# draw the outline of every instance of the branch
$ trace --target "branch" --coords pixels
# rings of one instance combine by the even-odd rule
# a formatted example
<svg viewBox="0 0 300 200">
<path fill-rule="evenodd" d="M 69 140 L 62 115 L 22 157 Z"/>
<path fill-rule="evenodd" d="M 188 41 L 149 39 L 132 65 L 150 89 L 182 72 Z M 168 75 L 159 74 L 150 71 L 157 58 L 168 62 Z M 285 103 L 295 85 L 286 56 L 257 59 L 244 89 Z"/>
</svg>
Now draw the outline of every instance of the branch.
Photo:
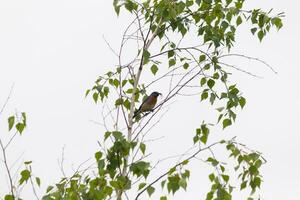
<svg viewBox="0 0 300 200">
<path fill-rule="evenodd" d="M 8 95 L 0 111 L 0 116 L 2 114 L 8 102 L 11 97 L 12 91 L 13 93 L 14 85 L 16 84 L 13 83 L 11 87 Z"/>
<path fill-rule="evenodd" d="M 3 160 L 5 167 L 9 180 L 10 185 L 10 189 L 11 195 L 15 196 L 14 195 L 14 188 L 11 174 L 8 164 L 7 159 L 6 150 L 3 144 L 1 138 L 0 140 L 0 144 L 3 156 Z"/>
<path fill-rule="evenodd" d="M 34 183 L 32 179 L 32 178 L 31 174 L 29 178 L 31 184 L 34 195 L 35 196 L 37 200 L 40 200 L 39 196 L 37 194 L 36 189 L 34 185 Z M 29 167 L 30 169 L 30 173 L 32 173 L 31 167 Z"/>
<path fill-rule="evenodd" d="M 8 176 L 10 187 L 10 192 L 14 197 L 14 187 L 12 177 L 9 166 L 8 165 L 7 157 L 6 153 L 6 149 L 11 142 L 11 141 L 15 136 L 16 135 L 15 133 L 9 141 L 7 145 L 4 145 L 0 137 L 0 145 L 2 152 L 3 158 L 3 162 Z M 0 115 L 2 114 L 11 96 L 12 92 L 14 88 L 14 84 L 13 83 L 10 89 L 9 93 L 0 111 Z"/>
<path fill-rule="evenodd" d="M 218 63 L 228 67 L 232 68 L 236 70 L 244 73 L 253 77 L 262 79 L 263 77 L 256 75 L 248 71 L 241 69 L 240 68 L 233 65 L 228 64 L 226 63 L 220 62 Z"/>
<path fill-rule="evenodd" d="M 196 156 L 201 152 L 207 150 L 216 145 L 221 143 L 221 141 L 217 141 L 219 142 L 216 142 L 202 149 L 201 148 L 189 157 L 183 161 L 173 166 L 172 168 L 175 168 L 183 164 L 186 160 L 188 161 L 192 159 Z M 168 171 L 164 173 L 160 176 L 157 178 L 152 182 L 140 192 L 137 195 L 135 199 L 136 200 L 138 200 L 138 197 L 143 193 L 150 187 L 156 183 L 157 182 L 164 177 L 169 174 L 169 169 Z"/>
<path fill-rule="evenodd" d="M 227 57 L 231 56 L 235 56 L 245 58 L 250 60 L 254 60 L 263 64 L 269 68 L 270 70 L 276 74 L 279 72 L 275 71 L 273 67 L 271 66 L 266 62 L 258 58 L 248 56 L 240 54 L 227 54 L 225 55 L 219 56 L 219 58 Z"/>
</svg>

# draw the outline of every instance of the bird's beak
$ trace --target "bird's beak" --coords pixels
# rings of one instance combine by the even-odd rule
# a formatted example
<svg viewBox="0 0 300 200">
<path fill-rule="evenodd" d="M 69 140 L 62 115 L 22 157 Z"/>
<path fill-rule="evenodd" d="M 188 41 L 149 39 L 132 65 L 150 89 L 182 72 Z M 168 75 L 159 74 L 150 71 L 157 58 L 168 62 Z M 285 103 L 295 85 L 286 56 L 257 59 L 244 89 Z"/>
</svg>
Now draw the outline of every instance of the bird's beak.
<svg viewBox="0 0 300 200">
<path fill-rule="evenodd" d="M 158 94 L 162 96 L 162 93 L 158 93 Z"/>
</svg>

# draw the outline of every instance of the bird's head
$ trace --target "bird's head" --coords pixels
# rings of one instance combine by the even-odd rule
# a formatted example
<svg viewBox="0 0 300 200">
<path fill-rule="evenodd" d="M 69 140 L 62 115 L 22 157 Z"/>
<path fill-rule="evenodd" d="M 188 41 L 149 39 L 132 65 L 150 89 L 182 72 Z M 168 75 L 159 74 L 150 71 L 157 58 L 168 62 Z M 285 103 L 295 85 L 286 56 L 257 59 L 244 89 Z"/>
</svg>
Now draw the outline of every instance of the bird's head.
<svg viewBox="0 0 300 200">
<path fill-rule="evenodd" d="M 163 95 L 161 93 L 157 92 L 152 92 L 151 96 L 158 97 L 159 95 Z"/>
</svg>

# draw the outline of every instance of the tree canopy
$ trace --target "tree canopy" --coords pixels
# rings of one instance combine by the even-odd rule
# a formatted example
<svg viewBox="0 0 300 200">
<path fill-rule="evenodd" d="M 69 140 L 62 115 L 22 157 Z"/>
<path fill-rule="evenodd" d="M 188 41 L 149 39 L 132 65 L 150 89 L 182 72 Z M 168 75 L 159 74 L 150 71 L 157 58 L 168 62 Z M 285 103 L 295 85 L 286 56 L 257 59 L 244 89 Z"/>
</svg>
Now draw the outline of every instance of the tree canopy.
<svg viewBox="0 0 300 200">
<path fill-rule="evenodd" d="M 237 71 L 253 76 L 251 72 L 242 69 L 227 62 L 228 58 L 235 57 L 261 62 L 268 68 L 273 69 L 262 60 L 245 55 L 230 52 L 235 44 L 237 29 L 244 23 L 248 25 L 251 32 L 260 42 L 272 28 L 281 29 L 283 13 L 276 14 L 260 9 L 250 9 L 244 8 L 245 0 L 148 0 L 144 1 L 124 0 L 113 0 L 113 6 L 117 15 L 126 11 L 133 17 L 123 35 L 119 50 L 116 54 L 119 63 L 105 74 L 98 77 L 92 87 L 86 91 L 86 96 L 91 96 L 94 102 L 101 105 L 103 109 L 101 122 L 106 130 L 99 144 L 99 150 L 95 154 L 95 165 L 86 169 L 76 171 L 71 177 L 64 177 L 57 183 L 49 187 L 42 199 L 46 200 L 61 199 L 91 199 L 95 200 L 118 199 L 144 199 L 155 194 L 159 195 L 160 200 L 172 199 L 172 195 L 181 189 L 186 190 L 192 172 L 189 168 L 189 162 L 199 156 L 212 167 L 212 173 L 207 175 L 212 187 L 203 198 L 198 196 L 194 198 L 225 200 L 232 199 L 234 191 L 239 192 L 250 189 L 249 200 L 256 198 L 263 179 L 260 169 L 265 160 L 260 152 L 250 149 L 244 144 L 238 143 L 236 136 L 229 140 L 223 139 L 211 142 L 210 137 L 214 132 L 216 126 L 224 129 L 234 124 L 238 113 L 246 104 L 246 100 L 237 84 L 231 81 L 231 75 Z M 204 103 L 208 102 L 211 107 L 217 111 L 214 122 L 204 120 L 195 130 L 194 136 L 191 140 L 196 150 L 189 154 L 184 155 L 166 171 L 161 171 L 158 177 L 151 173 L 156 165 L 148 160 L 147 144 L 144 138 L 155 124 L 160 123 L 159 119 L 165 115 L 163 111 L 173 99 L 182 94 L 182 91 Z M 152 112 L 140 113 L 134 118 L 134 113 L 139 104 L 152 93 L 155 83 L 163 83 L 159 89 L 163 91 L 163 99 L 158 102 Z M 29 181 L 36 186 L 40 186 L 40 178 L 31 176 L 31 162 L 27 162 L 25 170 L 21 171 L 20 186 Z M 9 131 L 14 126 L 21 134 L 26 125 L 26 115 L 22 113 L 22 121 L 15 125 L 15 116 L 8 117 Z M 217 158 L 214 153 L 214 146 L 221 146 L 224 150 L 224 158 Z M 128 62 L 124 63 L 124 57 L 128 51 L 135 52 L 135 56 Z M 11 184 L 11 193 L 5 196 L 5 200 L 16 199 L 14 188 Z M 124 47 L 130 42 L 130 47 Z"/>
</svg>

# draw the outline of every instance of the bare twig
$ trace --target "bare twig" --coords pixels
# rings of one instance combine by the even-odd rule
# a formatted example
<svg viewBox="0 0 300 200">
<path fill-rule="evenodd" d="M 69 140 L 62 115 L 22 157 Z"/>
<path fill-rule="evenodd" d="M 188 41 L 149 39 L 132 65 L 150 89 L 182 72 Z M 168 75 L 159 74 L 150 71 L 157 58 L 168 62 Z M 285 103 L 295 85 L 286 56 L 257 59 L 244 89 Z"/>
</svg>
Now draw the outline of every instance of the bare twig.
<svg viewBox="0 0 300 200">
<path fill-rule="evenodd" d="M 114 55 L 118 57 L 118 55 L 115 50 L 114 50 L 106 39 L 104 35 L 102 35 L 102 37 L 105 42 Z"/>
<path fill-rule="evenodd" d="M 3 105 L 2 106 L 1 110 L 0 111 L 0 116 L 2 114 L 8 102 L 11 97 L 12 91 L 13 93 L 14 85 L 16 84 L 13 83 L 11 87 L 8 95 Z"/>
<path fill-rule="evenodd" d="M 34 195 L 35 196 L 37 200 L 40 200 L 39 196 L 37 194 L 36 189 L 34 185 L 34 183 L 32 179 L 32 178 L 31 174 L 30 177 L 29 177 L 32 188 Z M 31 166 L 29 166 L 30 173 L 32 173 Z"/>
<path fill-rule="evenodd" d="M 7 157 L 7 155 L 6 150 L 11 142 L 15 135 L 13 135 L 11 141 L 10 139 L 7 145 L 4 145 L 1 138 L 0 139 L 0 145 L 2 152 L 3 157 L 3 161 L 6 171 L 9 181 L 10 188 L 10 192 L 14 197 L 14 187 L 11 173 L 8 162 Z M 2 114 L 11 96 L 12 92 L 14 88 L 14 84 L 11 85 L 10 91 L 0 111 L 0 115 Z"/>
<path fill-rule="evenodd" d="M 270 70 L 276 74 L 279 72 L 275 71 L 273 67 L 271 66 L 266 62 L 258 58 L 253 57 L 244 55 L 242 54 L 224 54 L 226 55 L 222 55 L 218 57 L 221 58 L 232 56 L 235 56 L 245 58 L 250 60 L 254 60 L 263 64 L 269 68 Z"/>
<path fill-rule="evenodd" d="M 15 196 L 14 195 L 14 187 L 12 177 L 9 166 L 8 165 L 6 150 L 3 144 L 1 138 L 0 141 L 0 145 L 2 152 L 4 164 L 8 177 L 10 186 L 10 191 L 11 195 Z"/>
</svg>

